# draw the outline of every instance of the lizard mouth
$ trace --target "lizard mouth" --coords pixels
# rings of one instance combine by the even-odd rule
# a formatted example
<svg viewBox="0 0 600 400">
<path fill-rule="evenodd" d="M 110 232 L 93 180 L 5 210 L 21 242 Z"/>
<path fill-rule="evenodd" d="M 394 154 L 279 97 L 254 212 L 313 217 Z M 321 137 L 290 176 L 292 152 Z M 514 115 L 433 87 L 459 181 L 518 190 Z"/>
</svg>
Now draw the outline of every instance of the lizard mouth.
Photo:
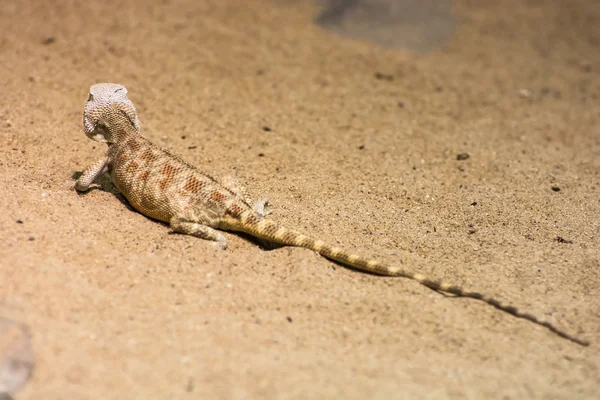
<svg viewBox="0 0 600 400">
<path fill-rule="evenodd" d="M 84 128 L 84 132 L 87 137 L 95 141 L 102 142 L 106 142 L 105 128 L 101 125 L 99 125 L 92 119 L 85 115 L 84 114 L 83 122 Z"/>
</svg>

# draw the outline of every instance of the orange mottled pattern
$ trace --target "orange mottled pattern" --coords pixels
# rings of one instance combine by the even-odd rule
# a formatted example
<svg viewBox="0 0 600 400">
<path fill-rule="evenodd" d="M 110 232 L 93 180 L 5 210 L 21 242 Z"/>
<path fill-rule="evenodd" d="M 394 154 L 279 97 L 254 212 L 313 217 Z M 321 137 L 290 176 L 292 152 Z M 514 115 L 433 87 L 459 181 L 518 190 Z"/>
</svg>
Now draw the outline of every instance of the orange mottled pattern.
<svg viewBox="0 0 600 400">
<path fill-rule="evenodd" d="M 188 177 L 183 188 L 184 191 L 190 192 L 195 194 L 199 192 L 206 183 L 205 181 L 200 180 L 193 176 L 189 176 L 191 177 Z"/>
<path fill-rule="evenodd" d="M 160 171 L 164 176 L 165 174 L 165 179 L 161 180 L 159 184 L 160 188 L 163 190 L 170 186 L 171 185 L 175 182 L 176 174 L 178 172 L 178 168 L 168 163 L 163 165 Z"/>
</svg>

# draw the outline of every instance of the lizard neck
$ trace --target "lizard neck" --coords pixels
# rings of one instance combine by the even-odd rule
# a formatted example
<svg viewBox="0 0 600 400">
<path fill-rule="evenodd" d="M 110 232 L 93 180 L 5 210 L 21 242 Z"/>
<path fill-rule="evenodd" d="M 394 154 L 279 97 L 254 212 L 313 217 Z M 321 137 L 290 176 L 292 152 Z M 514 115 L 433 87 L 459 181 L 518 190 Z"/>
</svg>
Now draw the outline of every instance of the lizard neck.
<svg viewBox="0 0 600 400">
<path fill-rule="evenodd" d="M 128 139 L 141 137 L 140 133 L 132 126 L 123 122 L 122 124 L 113 124 L 115 126 L 107 127 L 107 131 L 106 140 L 108 145 L 117 145 L 126 142 Z"/>
</svg>

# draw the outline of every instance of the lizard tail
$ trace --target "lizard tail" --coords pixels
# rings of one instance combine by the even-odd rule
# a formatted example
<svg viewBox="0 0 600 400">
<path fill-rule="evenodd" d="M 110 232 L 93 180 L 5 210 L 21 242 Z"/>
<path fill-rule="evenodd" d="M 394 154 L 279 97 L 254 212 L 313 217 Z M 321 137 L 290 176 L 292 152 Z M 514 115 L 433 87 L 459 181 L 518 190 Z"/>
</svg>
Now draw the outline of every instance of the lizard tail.
<svg viewBox="0 0 600 400">
<path fill-rule="evenodd" d="M 561 337 L 583 346 L 589 346 L 589 342 L 575 337 L 559 329 L 549 322 L 540 319 L 531 314 L 522 311 L 511 305 L 484 294 L 467 290 L 458 286 L 430 278 L 422 274 L 407 270 L 400 267 L 395 267 L 382 264 L 376 260 L 363 257 L 359 255 L 347 252 L 338 247 L 331 246 L 320 240 L 315 239 L 296 231 L 284 227 L 267 218 L 260 217 L 251 211 L 247 211 L 236 217 L 226 215 L 221 221 L 219 228 L 225 230 L 243 232 L 257 238 L 280 244 L 306 248 L 314 251 L 327 258 L 343 265 L 360 271 L 383 276 L 400 277 L 411 279 L 436 291 L 452 294 L 456 296 L 479 300 L 513 316 L 524 319 L 544 327 Z"/>
</svg>

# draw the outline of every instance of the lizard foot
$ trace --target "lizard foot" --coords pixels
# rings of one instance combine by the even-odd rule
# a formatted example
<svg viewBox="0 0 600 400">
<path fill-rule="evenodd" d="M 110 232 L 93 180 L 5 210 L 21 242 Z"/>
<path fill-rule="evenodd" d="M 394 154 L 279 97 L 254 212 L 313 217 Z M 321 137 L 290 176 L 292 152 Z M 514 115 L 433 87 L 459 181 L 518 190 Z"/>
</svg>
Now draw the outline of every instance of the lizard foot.
<svg viewBox="0 0 600 400">
<path fill-rule="evenodd" d="M 217 247 L 222 250 L 226 250 L 228 246 L 228 242 L 226 238 L 221 234 L 220 235 L 221 238 L 213 242 L 213 245 Z"/>
<path fill-rule="evenodd" d="M 269 202 L 268 198 L 261 198 L 254 203 L 254 209 L 256 213 L 263 217 L 264 217 L 272 213 L 272 210 L 265 210 L 266 206 Z"/>
</svg>

